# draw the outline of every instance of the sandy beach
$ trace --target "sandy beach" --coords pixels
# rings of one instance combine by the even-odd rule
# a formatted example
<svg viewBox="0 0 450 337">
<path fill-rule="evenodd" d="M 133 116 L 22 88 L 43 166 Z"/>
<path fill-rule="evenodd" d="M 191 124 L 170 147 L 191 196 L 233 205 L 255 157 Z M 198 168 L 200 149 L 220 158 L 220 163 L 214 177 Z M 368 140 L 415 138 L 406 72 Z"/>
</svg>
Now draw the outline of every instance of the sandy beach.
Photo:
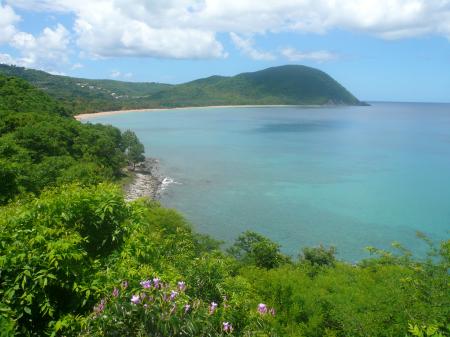
<svg viewBox="0 0 450 337">
<path fill-rule="evenodd" d="M 164 111 L 175 110 L 201 109 L 222 108 L 244 108 L 242 107 L 251 108 L 258 108 L 268 107 L 266 108 L 275 107 L 293 107 L 299 105 L 222 105 L 220 106 L 205 106 L 197 107 L 199 106 L 188 107 L 166 108 L 159 108 L 137 109 L 109 111 L 93 113 L 90 113 L 75 115 L 74 118 L 80 121 L 97 117 L 114 115 L 121 114 L 140 112 Z M 298 107 L 308 108 L 315 107 L 321 107 L 314 105 L 302 105 Z"/>
</svg>

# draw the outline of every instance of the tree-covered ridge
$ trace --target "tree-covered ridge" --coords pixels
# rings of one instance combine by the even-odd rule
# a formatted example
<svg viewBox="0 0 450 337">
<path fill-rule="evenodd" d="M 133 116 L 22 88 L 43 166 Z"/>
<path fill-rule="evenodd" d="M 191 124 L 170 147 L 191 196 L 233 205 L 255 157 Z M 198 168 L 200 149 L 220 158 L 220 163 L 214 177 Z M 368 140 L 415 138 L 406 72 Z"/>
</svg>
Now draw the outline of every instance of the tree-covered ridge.
<svg viewBox="0 0 450 337">
<path fill-rule="evenodd" d="M 214 76 L 175 86 L 169 90 L 165 90 L 152 95 L 161 105 L 168 106 L 230 105 L 235 104 L 248 105 L 257 104 L 274 105 L 278 104 L 299 105 L 314 105 L 335 104 L 356 105 L 361 104 L 353 95 L 327 74 L 319 70 L 304 66 L 292 65 L 269 68 L 258 72 L 244 73 L 231 77 Z"/>
<path fill-rule="evenodd" d="M 111 181 L 119 178 L 126 159 L 125 153 L 129 147 L 118 129 L 111 126 L 84 124 L 79 123 L 71 117 L 66 116 L 66 111 L 55 101 L 46 94 L 20 79 L 14 78 L 7 78 L 0 76 L 0 176 L 1 180 L 0 191 L 0 204 L 5 203 L 19 195 L 29 193 L 38 194 L 45 188 L 75 181 L 86 185 L 98 183 L 102 181 Z M 136 151 L 142 155 L 143 150 L 142 146 Z M 135 141 L 137 145 L 141 144 Z"/>
<path fill-rule="evenodd" d="M 50 74 L 43 71 L 19 67 L 0 64 L 0 74 L 17 77 L 24 79 L 36 87 L 42 90 L 58 101 L 67 109 L 75 113 L 103 111 L 145 107 L 150 103 L 147 98 L 154 93 L 171 87 L 170 85 L 158 83 L 136 83 L 111 80 L 94 80 L 55 75 Z"/>
<path fill-rule="evenodd" d="M 89 80 L 53 75 L 40 71 L 11 66 L 0 65 L 0 73 L 23 78 L 45 91 L 54 98 L 61 100 L 66 108 L 76 113 L 141 108 L 176 107 L 220 105 L 275 105 L 279 104 L 298 105 L 313 105 L 336 104 L 355 105 L 363 104 L 341 85 L 327 74 L 317 69 L 304 66 L 294 65 L 275 67 L 255 72 L 245 73 L 230 77 L 218 76 L 213 76 L 178 85 L 172 85 L 157 83 L 134 83 L 106 80 Z"/>
<path fill-rule="evenodd" d="M 62 115 L 68 115 L 69 113 L 58 103 L 42 91 L 31 85 L 26 81 L 16 77 L 7 77 L 0 74 L 0 112 L 27 112 L 52 113 Z"/>
</svg>

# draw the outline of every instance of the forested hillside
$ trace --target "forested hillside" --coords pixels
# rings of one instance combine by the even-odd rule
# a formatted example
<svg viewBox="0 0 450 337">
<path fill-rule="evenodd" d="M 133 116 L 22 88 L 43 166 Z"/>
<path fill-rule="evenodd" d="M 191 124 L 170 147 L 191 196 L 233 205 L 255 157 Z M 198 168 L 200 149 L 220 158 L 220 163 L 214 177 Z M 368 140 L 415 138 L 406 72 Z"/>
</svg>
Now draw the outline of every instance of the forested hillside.
<svg viewBox="0 0 450 337">
<path fill-rule="evenodd" d="M 318 105 L 331 104 L 356 105 L 363 104 L 331 77 L 322 71 L 310 67 L 295 65 L 290 65 L 270 68 L 256 72 L 244 73 L 231 77 L 214 76 L 175 86 L 170 89 L 156 93 L 152 96 L 155 101 L 164 106 L 191 106 L 214 105 L 229 105 L 233 104 L 246 105 L 258 104 L 265 105 L 276 105 L 280 104 L 295 105 Z"/>
<path fill-rule="evenodd" d="M 55 102 L 45 94 L 19 79 L 1 77 L 0 140 L 0 271 L 0 336 L 250 336 L 359 337 L 450 336 L 450 293 L 449 288 L 450 240 L 435 244 L 421 236 L 430 245 L 429 256 L 419 258 L 397 245 L 394 253 L 371 249 L 373 257 L 355 264 L 337 260 L 334 247 L 299 247 L 299 256 L 285 256 L 278 244 L 256 233 L 236 233 L 237 240 L 225 251 L 214 238 L 196 233 L 181 215 L 150 200 L 125 201 L 120 187 L 114 183 L 120 176 L 129 148 L 128 139 L 135 138 L 128 132 L 125 136 L 113 127 L 80 123 L 65 115 L 64 102 Z"/>
<path fill-rule="evenodd" d="M 0 175 L 2 183 L 0 187 L 0 205 L 20 195 L 29 194 L 37 195 L 45 188 L 66 183 L 76 182 L 87 185 L 105 181 L 117 180 L 122 175 L 121 170 L 125 163 L 125 156 L 126 144 L 120 131 L 114 127 L 101 125 L 82 124 L 69 117 L 70 113 L 57 102 L 52 99 L 46 94 L 21 79 L 0 76 Z"/>
<path fill-rule="evenodd" d="M 45 92 L 53 98 L 57 100 L 68 110 L 74 113 L 91 112 L 114 110 L 118 110 L 130 108 L 142 108 L 155 106 L 147 99 L 152 94 L 171 87 L 171 85 L 156 83 L 139 83 L 125 82 L 110 80 L 94 80 L 68 77 L 68 76 L 53 75 L 42 71 L 0 64 L 0 74 L 22 78 Z"/>
<path fill-rule="evenodd" d="M 221 105 L 276 105 L 280 104 L 295 105 L 322 105 L 326 104 L 357 105 L 363 104 L 341 85 L 327 74 L 317 69 L 296 65 L 281 66 L 250 73 L 243 73 L 232 77 L 214 76 L 178 85 L 173 85 L 157 83 L 136 83 L 105 80 L 90 80 L 53 75 L 40 71 L 5 65 L 0 65 L 0 72 L 9 76 L 17 76 L 23 78 L 44 91 L 54 98 L 59 100 L 65 108 L 76 113 L 142 108 L 175 107 Z"/>
</svg>

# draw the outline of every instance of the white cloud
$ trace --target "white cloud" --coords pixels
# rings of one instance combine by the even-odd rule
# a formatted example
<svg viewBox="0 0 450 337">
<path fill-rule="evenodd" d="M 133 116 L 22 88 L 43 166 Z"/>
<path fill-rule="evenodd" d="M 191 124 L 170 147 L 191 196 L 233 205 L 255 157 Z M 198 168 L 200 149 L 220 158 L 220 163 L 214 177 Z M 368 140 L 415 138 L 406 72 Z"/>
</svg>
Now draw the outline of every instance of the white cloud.
<svg viewBox="0 0 450 337">
<path fill-rule="evenodd" d="M 146 1 L 110 1 L 98 0 L 79 6 L 79 2 L 61 1 L 76 13 L 75 30 L 78 37 L 77 43 L 80 48 L 92 56 L 97 57 L 126 56 L 140 56 L 170 58 L 217 58 L 225 56 L 222 45 L 216 40 L 214 31 L 196 28 L 195 26 L 188 26 L 178 25 L 181 19 L 177 9 L 169 6 L 178 1 L 155 1 L 150 3 Z"/>
<path fill-rule="evenodd" d="M 324 50 L 306 52 L 300 51 L 290 47 L 281 50 L 281 54 L 290 61 L 314 61 L 320 63 L 337 59 L 338 55 L 334 53 Z"/>
<path fill-rule="evenodd" d="M 0 44 L 7 43 L 16 32 L 15 24 L 21 19 L 14 11 L 10 6 L 7 5 L 3 6 L 0 2 Z"/>
<path fill-rule="evenodd" d="M 80 63 L 76 63 L 72 65 L 71 69 L 74 70 L 84 68 L 84 65 Z"/>
<path fill-rule="evenodd" d="M 54 29 L 47 27 L 37 36 L 23 32 L 16 33 L 10 40 L 10 45 L 18 50 L 21 56 L 17 61 L 18 64 L 28 67 L 37 67 L 51 70 L 51 68 L 58 64 L 64 63 L 68 63 L 68 53 L 70 37 L 66 28 L 59 23 Z"/>
<path fill-rule="evenodd" d="M 117 78 L 121 76 L 121 72 L 119 71 L 112 71 L 110 75 L 111 78 Z"/>
<path fill-rule="evenodd" d="M 133 77 L 133 74 L 130 72 L 123 73 L 119 71 L 115 70 L 111 72 L 109 76 L 114 79 L 118 79 L 121 78 L 125 79 L 129 79 Z"/>
<path fill-rule="evenodd" d="M 17 59 L 16 61 L 11 55 L 4 53 L 0 53 L 0 64 L 14 65 L 18 65 Z"/>
<path fill-rule="evenodd" d="M 230 37 L 235 46 L 245 54 L 254 60 L 259 60 L 264 61 L 276 59 L 274 55 L 268 52 L 263 52 L 258 50 L 254 48 L 254 41 L 250 38 L 243 38 L 232 32 L 230 33 Z"/>
<path fill-rule="evenodd" d="M 450 38 L 450 0 L 267 0 L 261 1 L 245 0 L 65 0 L 5 0 L 9 5 L 32 10 L 67 12 L 74 14 L 76 39 L 78 45 L 86 54 L 99 57 L 120 56 L 135 56 L 177 58 L 212 58 L 225 56 L 222 45 L 217 39 L 217 33 L 235 33 L 234 42 L 251 57 L 269 57 L 268 53 L 260 52 L 253 46 L 251 39 L 241 37 L 262 33 L 286 31 L 305 33 L 316 33 L 321 34 L 333 29 L 341 29 L 365 33 L 385 39 L 408 38 L 432 34 Z M 0 27 L 11 27 L 15 21 L 2 26 L 0 21 Z"/>
</svg>

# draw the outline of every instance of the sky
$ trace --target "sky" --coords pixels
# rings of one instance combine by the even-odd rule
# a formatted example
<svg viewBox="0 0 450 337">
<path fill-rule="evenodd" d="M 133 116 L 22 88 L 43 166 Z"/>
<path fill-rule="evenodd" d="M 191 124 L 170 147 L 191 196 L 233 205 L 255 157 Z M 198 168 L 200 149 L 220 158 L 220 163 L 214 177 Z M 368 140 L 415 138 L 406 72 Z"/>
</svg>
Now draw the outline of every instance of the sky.
<svg viewBox="0 0 450 337">
<path fill-rule="evenodd" d="M 180 83 L 217 74 L 228 76 L 285 64 L 301 64 L 321 69 L 331 75 L 361 100 L 378 101 L 450 102 L 450 0 L 0 0 L 0 63 L 12 64 L 70 76 L 89 78 L 103 78 L 130 81 Z"/>
</svg>

